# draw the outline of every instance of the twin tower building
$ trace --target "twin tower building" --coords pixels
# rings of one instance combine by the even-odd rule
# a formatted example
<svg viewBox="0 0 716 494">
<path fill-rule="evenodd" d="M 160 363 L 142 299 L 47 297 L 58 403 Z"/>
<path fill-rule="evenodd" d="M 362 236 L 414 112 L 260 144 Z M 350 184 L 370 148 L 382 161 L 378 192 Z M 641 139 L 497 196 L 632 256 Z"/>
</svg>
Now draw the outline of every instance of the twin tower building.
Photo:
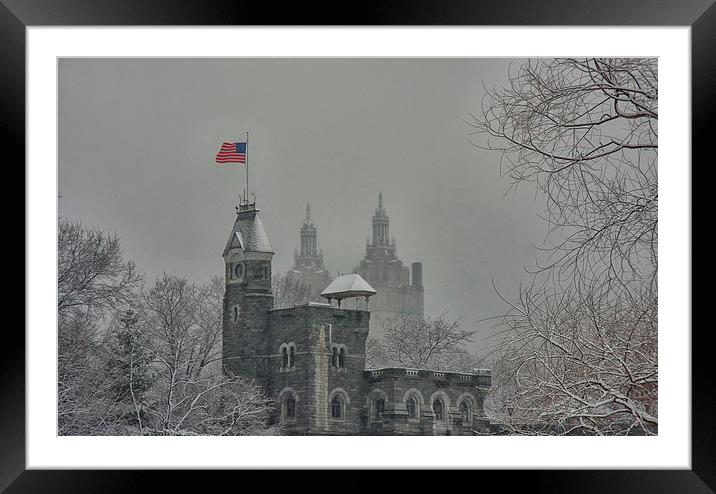
<svg viewBox="0 0 716 494">
<path fill-rule="evenodd" d="M 372 219 L 372 241 L 367 239 L 365 256 L 354 270 L 376 290 L 376 294 L 370 301 L 371 316 L 370 327 L 371 336 L 381 337 L 383 324 L 386 320 L 405 316 L 422 318 L 424 314 L 424 293 L 422 279 L 422 263 L 416 262 L 412 263 L 412 273 L 397 256 L 395 239 L 389 236 L 389 218 L 383 204 L 383 195 L 379 193 L 378 205 Z M 317 250 L 317 230 L 313 223 L 308 204 L 305 218 L 300 230 L 300 250 L 296 251 L 294 266 L 286 275 L 291 279 L 310 286 L 314 301 L 321 300 L 319 295 L 333 280 L 324 265 L 322 251 Z"/>
<path fill-rule="evenodd" d="M 402 315 L 423 316 L 422 264 L 414 263 L 411 272 L 397 257 L 394 240 L 389 240 L 389 220 L 380 196 L 373 220 L 373 240 L 368 242 L 365 256 L 351 277 L 375 294 L 368 307 L 354 309 L 313 301 L 286 308 L 275 308 L 271 282 L 273 249 L 255 203 L 239 204 L 235 221 L 223 253 L 226 285 L 223 306 L 222 363 L 225 371 L 259 384 L 276 405 L 272 419 L 287 435 L 469 435 L 487 433 L 490 427 L 482 406 L 491 382 L 490 370 L 475 370 L 471 373 L 453 373 L 426 369 L 400 368 L 366 369 L 366 343 L 369 333 L 380 337 L 381 320 Z M 290 276 L 312 286 L 318 292 L 332 281 L 317 249 L 316 232 L 308 210 L 301 232 L 301 248 Z M 337 300 L 355 296 L 349 279 L 344 293 L 332 292 Z"/>
</svg>

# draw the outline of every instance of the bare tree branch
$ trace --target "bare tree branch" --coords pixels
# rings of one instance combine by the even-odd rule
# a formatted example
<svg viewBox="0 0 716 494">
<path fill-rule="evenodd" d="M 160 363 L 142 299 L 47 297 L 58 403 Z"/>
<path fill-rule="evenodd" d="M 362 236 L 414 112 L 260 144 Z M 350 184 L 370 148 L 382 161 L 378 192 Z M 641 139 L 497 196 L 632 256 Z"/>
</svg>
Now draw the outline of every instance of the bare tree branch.
<svg viewBox="0 0 716 494">
<path fill-rule="evenodd" d="M 382 341 L 373 338 L 368 341 L 366 350 L 368 366 L 393 365 L 418 368 L 429 368 L 437 370 L 467 371 L 472 369 L 475 359 L 466 349 L 465 345 L 475 333 L 472 331 L 463 329 L 458 321 L 448 320 L 445 313 L 436 318 L 417 318 L 405 315 L 386 320 L 383 325 L 384 333 Z"/>
<path fill-rule="evenodd" d="M 546 200 L 544 219 L 549 229 L 529 285 L 521 288 L 515 302 L 499 294 L 508 307 L 491 354 L 496 389 L 490 398 L 494 415 L 510 425 L 515 432 L 559 434 L 589 433 L 596 434 L 655 433 L 657 425 L 657 343 L 658 188 L 657 175 L 658 117 L 657 64 L 655 59 L 587 59 L 530 60 L 512 75 L 508 88 L 487 91 L 480 115 L 471 115 L 473 145 L 500 152 L 503 173 L 513 187 L 531 182 Z"/>
</svg>

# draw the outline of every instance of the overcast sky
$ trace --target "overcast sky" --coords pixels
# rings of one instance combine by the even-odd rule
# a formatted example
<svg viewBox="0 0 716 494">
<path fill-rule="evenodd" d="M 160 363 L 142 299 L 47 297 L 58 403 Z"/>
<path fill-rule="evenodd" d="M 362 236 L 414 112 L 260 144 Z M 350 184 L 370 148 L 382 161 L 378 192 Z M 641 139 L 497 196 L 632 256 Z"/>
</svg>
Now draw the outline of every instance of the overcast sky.
<svg viewBox="0 0 716 494">
<path fill-rule="evenodd" d="M 291 266 L 307 201 L 318 230 L 318 245 L 332 274 L 351 272 L 363 255 L 379 190 L 383 194 L 399 256 L 405 264 L 423 261 L 426 315 L 445 312 L 487 336 L 491 323 L 473 321 L 499 314 L 503 308 L 492 287 L 491 278 L 507 294 L 513 294 L 524 277 L 523 265 L 531 265 L 546 228 L 537 216 L 542 206 L 529 188 L 506 194 L 509 184 L 500 176 L 499 155 L 481 150 L 468 143 L 467 113 L 479 111 L 484 86 L 505 85 L 509 66 L 520 61 L 491 59 L 61 59 L 59 67 L 59 215 L 119 234 L 126 257 L 134 260 L 150 282 L 164 271 L 200 282 L 224 273 L 221 253 L 234 220 L 237 197 L 246 184 L 243 165 L 216 165 L 213 158 L 223 140 L 241 139 L 249 131 L 250 183 L 274 248 L 274 273 L 285 273 Z"/>
</svg>

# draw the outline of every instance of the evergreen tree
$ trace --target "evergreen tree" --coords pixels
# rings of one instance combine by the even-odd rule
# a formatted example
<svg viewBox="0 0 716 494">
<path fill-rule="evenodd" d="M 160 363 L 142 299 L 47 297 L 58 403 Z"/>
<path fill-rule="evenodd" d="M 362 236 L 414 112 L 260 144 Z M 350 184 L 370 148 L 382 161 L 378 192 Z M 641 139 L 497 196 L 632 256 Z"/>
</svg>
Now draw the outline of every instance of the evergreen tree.
<svg viewBox="0 0 716 494">
<path fill-rule="evenodd" d="M 109 341 L 108 373 L 112 391 L 117 398 L 118 403 L 124 404 L 123 414 L 128 425 L 137 426 L 142 434 L 147 418 L 146 392 L 152 385 L 154 378 L 151 365 L 152 357 L 149 339 L 141 324 L 138 314 L 130 309 L 120 315 L 111 328 Z"/>
</svg>

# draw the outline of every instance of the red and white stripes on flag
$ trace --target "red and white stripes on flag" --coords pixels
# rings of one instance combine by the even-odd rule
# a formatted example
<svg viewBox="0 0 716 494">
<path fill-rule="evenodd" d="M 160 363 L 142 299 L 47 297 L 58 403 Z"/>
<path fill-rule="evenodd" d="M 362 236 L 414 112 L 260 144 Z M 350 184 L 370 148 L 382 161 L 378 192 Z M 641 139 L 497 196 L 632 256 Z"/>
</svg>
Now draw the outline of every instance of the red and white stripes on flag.
<svg viewBox="0 0 716 494">
<path fill-rule="evenodd" d="M 222 164 L 227 163 L 246 163 L 246 142 L 224 142 L 216 156 L 216 163 Z"/>
</svg>

